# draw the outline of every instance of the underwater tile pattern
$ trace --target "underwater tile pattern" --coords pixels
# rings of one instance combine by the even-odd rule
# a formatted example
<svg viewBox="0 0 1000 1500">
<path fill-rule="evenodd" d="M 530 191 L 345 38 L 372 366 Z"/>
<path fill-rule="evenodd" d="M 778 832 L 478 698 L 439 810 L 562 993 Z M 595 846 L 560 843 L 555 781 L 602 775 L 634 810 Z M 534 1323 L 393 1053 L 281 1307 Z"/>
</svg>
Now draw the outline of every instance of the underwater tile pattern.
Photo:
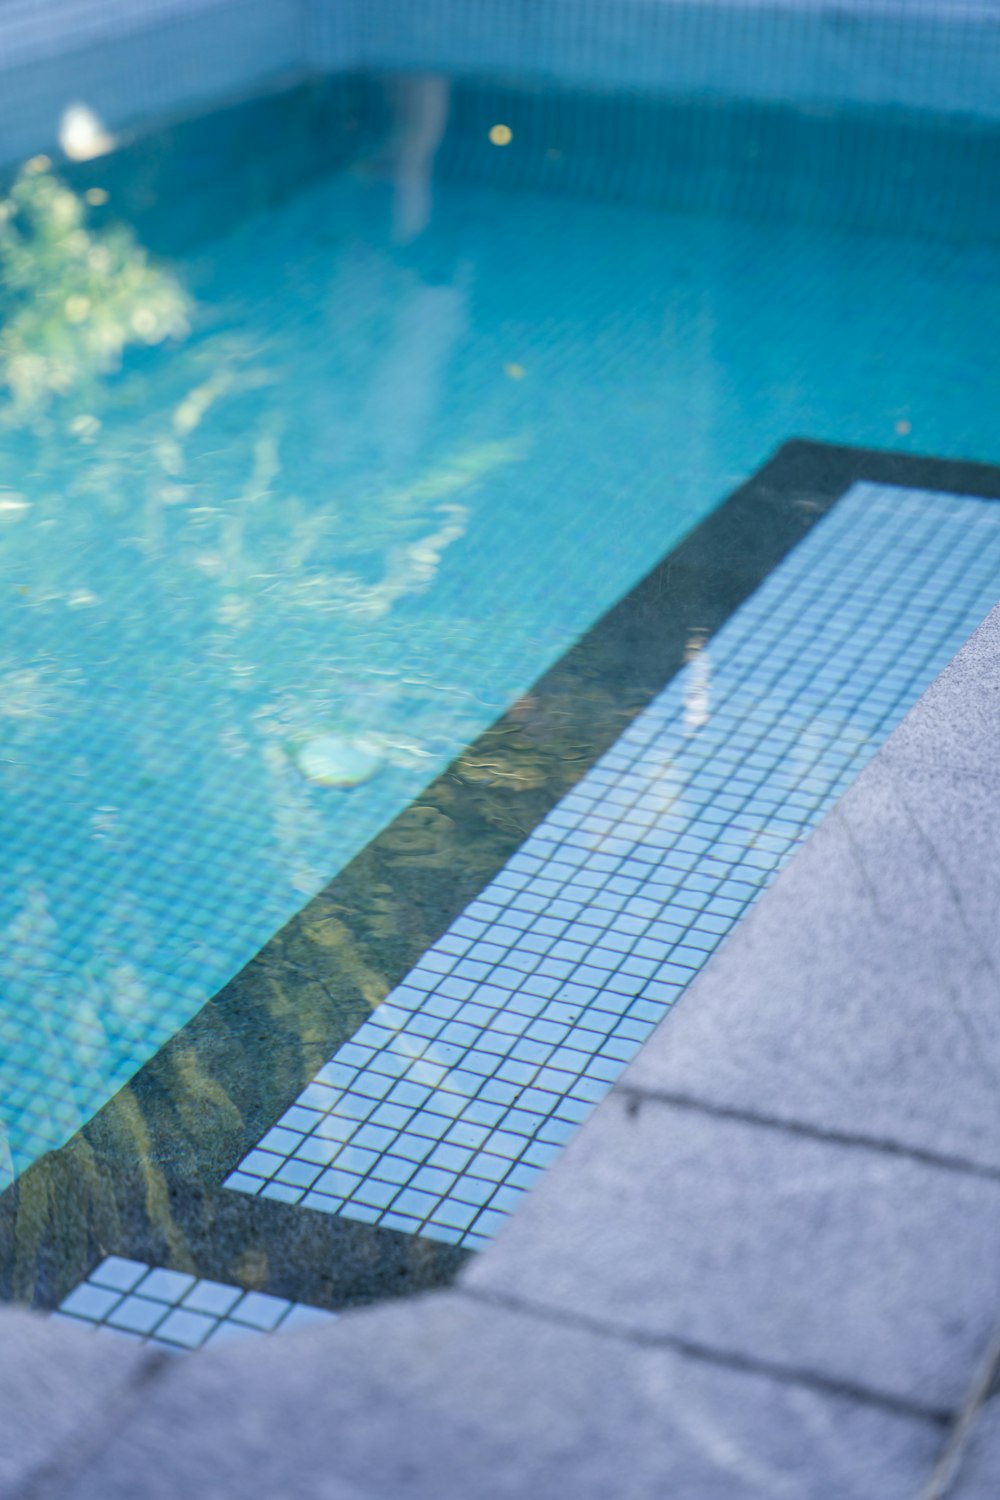
<svg viewBox="0 0 1000 1500">
<path fill-rule="evenodd" d="M 188 1350 L 252 1334 L 280 1330 L 285 1331 L 331 1320 L 336 1315 L 326 1310 L 266 1294 L 121 1257 L 109 1255 L 67 1296 L 53 1316 L 89 1325 L 98 1330 L 164 1345 L 176 1350 Z"/>
<path fill-rule="evenodd" d="M 111 381 L 100 396 L 101 440 L 89 446 L 64 429 L 6 428 L 0 560 L 0 815 L 5 841 L 0 893 L 0 1188 L 79 1129 L 460 753 L 787 434 L 996 460 L 1000 438 L 990 402 L 968 399 L 968 370 L 988 367 L 1000 288 L 996 249 L 718 217 L 670 216 L 579 196 L 523 199 L 489 184 L 441 183 L 430 227 L 413 247 L 395 245 L 385 183 L 345 172 L 296 194 L 170 270 L 200 295 L 189 341 L 143 354 L 134 383 Z M 377 740 L 385 767 L 363 785 L 329 787 L 303 775 L 293 747 L 330 730 Z M 165 474 L 161 436 L 176 460 L 174 416 L 210 368 L 245 370 L 228 330 L 254 355 L 254 380 L 208 406 L 182 446 L 184 485 Z M 162 216 L 173 224 L 193 195 L 164 196 Z M 252 520 L 236 548 L 229 521 L 243 513 Z M 960 191 L 987 203 L 974 173 Z M 199 160 L 193 135 L 176 163 Z M 289 379 L 254 383 L 279 368 Z"/>
<path fill-rule="evenodd" d="M 688 95 L 763 97 L 807 103 L 877 103 L 995 115 L 997 106 L 995 0 L 977 8 L 946 3 L 900 7 L 850 0 L 838 7 L 839 25 L 831 26 L 827 10 L 806 0 L 780 6 L 764 4 L 677 3 L 673 0 L 572 0 L 540 0 L 530 5 L 511 5 L 505 0 L 480 0 L 473 6 L 449 0 L 424 0 L 418 7 L 395 0 L 354 0 L 332 6 L 328 0 L 305 0 L 306 53 L 311 64 L 329 67 L 344 63 L 346 38 L 353 42 L 359 61 L 375 70 L 404 69 L 482 73 L 508 71 L 535 78 Z"/>
<path fill-rule="evenodd" d="M 601 1098 L 727 934 L 995 602 L 1000 578 L 1000 507 L 990 502 L 864 483 L 855 485 L 708 643 L 692 643 L 691 661 L 535 830 L 505 866 L 226 1179 L 230 1188 L 472 1247 L 484 1245 Z"/>
</svg>

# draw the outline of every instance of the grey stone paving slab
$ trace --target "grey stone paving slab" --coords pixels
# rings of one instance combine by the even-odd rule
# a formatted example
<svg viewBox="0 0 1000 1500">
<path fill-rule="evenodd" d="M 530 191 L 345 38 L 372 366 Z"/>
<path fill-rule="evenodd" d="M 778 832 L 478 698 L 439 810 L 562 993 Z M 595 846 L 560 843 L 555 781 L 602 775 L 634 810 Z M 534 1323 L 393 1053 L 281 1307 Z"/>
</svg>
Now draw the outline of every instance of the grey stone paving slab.
<svg viewBox="0 0 1000 1500">
<path fill-rule="evenodd" d="M 851 1134 L 858 1133 L 1000 1170 L 1000 785 L 969 773 L 902 764 L 878 756 L 803 848 L 762 903 L 748 916 L 642 1051 L 626 1075 L 625 1084 Z"/>
<path fill-rule="evenodd" d="M 593 1317 L 639 1335 L 660 1334 L 858 1385 L 934 1409 L 959 1403 L 989 1335 L 1000 1270 L 1000 1184 L 892 1155 L 645 1101 L 635 1114 L 618 1094 L 612 1095 L 527 1202 L 488 1253 L 471 1264 L 464 1283 L 475 1290 L 505 1294 L 546 1310 Z"/>
<path fill-rule="evenodd" d="M 1000 605 L 992 611 L 945 670 L 937 678 L 891 737 L 882 754 L 891 758 L 929 765 L 976 770 L 985 775 L 996 776 L 1000 768 Z"/>
<path fill-rule="evenodd" d="M 994 1397 L 983 1409 L 979 1415 L 955 1482 L 948 1494 L 948 1500 L 996 1500 L 1000 1493 L 1000 1398 Z"/>
<path fill-rule="evenodd" d="M 181 1495 L 210 1495 L 216 1500 L 507 1500 L 790 1500 L 911 1500 L 941 1441 L 937 1426 L 813 1391 L 527 1316 L 452 1294 L 346 1315 L 332 1330 L 269 1341 L 248 1357 L 244 1346 L 204 1352 L 170 1370 L 145 1407 L 97 1463 L 66 1494 L 66 1500 L 172 1500 Z"/>
<path fill-rule="evenodd" d="M 77 1462 L 127 1408 L 130 1390 L 164 1358 L 123 1340 L 99 1338 L 89 1332 L 46 1321 L 42 1316 L 11 1308 L 0 1308 L 0 1498 L 12 1500 L 43 1493 L 42 1485 Z"/>
</svg>

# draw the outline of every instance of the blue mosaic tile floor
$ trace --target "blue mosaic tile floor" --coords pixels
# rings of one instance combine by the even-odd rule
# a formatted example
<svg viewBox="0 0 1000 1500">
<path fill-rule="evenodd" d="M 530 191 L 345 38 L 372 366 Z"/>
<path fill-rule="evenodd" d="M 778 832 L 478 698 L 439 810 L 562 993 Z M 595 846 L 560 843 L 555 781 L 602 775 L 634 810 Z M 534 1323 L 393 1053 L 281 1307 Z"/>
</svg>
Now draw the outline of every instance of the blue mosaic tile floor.
<svg viewBox="0 0 1000 1500">
<path fill-rule="evenodd" d="M 81 420 L 20 427 L 5 407 L 0 564 L 0 820 L 6 837 L 0 883 L 0 1187 L 87 1122 L 278 930 L 705 514 L 790 434 L 996 460 L 999 434 L 988 392 L 1000 287 L 995 247 L 655 212 L 639 206 L 441 183 L 427 235 L 410 247 L 392 243 L 388 185 L 348 174 L 326 180 L 166 265 L 194 301 L 190 338 L 144 351 L 133 372 L 86 393 Z M 332 731 L 375 739 L 386 764 L 369 782 L 350 788 L 319 785 L 303 774 L 294 746 Z"/>
<path fill-rule="evenodd" d="M 321 183 L 168 267 L 197 301 L 189 340 L 145 352 L 134 380 L 112 381 L 81 410 L 103 424 L 93 445 L 72 431 L 4 428 L 0 582 L 0 1184 L 73 1135 L 284 923 L 695 523 L 793 431 L 851 444 L 997 459 L 997 419 L 989 399 L 969 399 L 969 371 L 991 368 L 1000 284 L 995 249 L 695 216 L 444 182 L 420 246 L 392 245 L 386 184 L 345 175 Z M 302 775 L 288 744 L 332 729 L 377 736 L 388 762 L 360 787 L 322 787 Z"/>
<path fill-rule="evenodd" d="M 104 1332 L 163 1345 L 175 1350 L 189 1350 L 240 1337 L 274 1331 L 287 1331 L 332 1319 L 336 1315 L 316 1307 L 265 1294 L 112 1255 L 104 1259 L 62 1302 L 54 1316 Z"/>
<path fill-rule="evenodd" d="M 856 484 L 533 832 L 508 864 L 315 1078 L 226 1181 L 234 1189 L 472 1247 L 483 1247 L 599 1100 L 727 934 L 995 601 L 1000 573 L 1000 506 L 978 500 Z"/>
</svg>

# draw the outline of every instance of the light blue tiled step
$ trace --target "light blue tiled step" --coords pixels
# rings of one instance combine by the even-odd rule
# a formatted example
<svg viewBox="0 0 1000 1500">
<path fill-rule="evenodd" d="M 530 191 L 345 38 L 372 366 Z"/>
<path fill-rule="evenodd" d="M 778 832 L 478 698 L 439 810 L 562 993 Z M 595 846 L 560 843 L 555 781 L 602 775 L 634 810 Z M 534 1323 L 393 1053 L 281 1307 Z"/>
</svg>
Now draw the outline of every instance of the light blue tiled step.
<svg viewBox="0 0 1000 1500">
<path fill-rule="evenodd" d="M 193 1349 L 244 1336 L 280 1330 L 287 1331 L 332 1319 L 335 1315 L 323 1309 L 258 1292 L 116 1256 L 109 1256 L 66 1296 L 54 1316 L 86 1325 L 102 1332 L 155 1342 L 178 1350 Z"/>
<path fill-rule="evenodd" d="M 1000 577 L 1000 507 L 988 501 L 858 484 L 844 497 L 532 833 L 504 868 L 322 1070 L 227 1180 L 234 1189 L 472 1247 L 484 1245 L 614 1081 L 723 939 L 994 603 Z"/>
</svg>

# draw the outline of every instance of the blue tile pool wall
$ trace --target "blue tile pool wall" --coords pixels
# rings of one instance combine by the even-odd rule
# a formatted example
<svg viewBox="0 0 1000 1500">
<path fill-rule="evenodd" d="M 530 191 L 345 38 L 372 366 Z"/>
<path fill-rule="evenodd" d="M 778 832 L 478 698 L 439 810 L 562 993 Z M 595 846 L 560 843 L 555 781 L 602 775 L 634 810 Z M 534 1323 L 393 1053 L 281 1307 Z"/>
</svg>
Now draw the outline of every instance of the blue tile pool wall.
<svg viewBox="0 0 1000 1500">
<path fill-rule="evenodd" d="M 611 1085 L 727 934 L 994 603 L 1000 574 L 1000 507 L 980 500 L 857 483 L 709 642 L 692 642 L 693 659 L 534 831 L 505 867 L 328 1063 L 226 1181 L 233 1189 L 475 1248 L 485 1244 Z"/>
<path fill-rule="evenodd" d="M 875 124 L 870 111 L 838 107 L 814 112 L 761 102 L 737 93 L 724 103 L 704 95 L 577 93 L 556 89 L 540 91 L 508 84 L 462 86 L 453 82 L 448 96 L 449 124 L 434 163 L 437 180 L 463 181 L 554 198 L 603 198 L 685 214 L 800 224 L 808 223 L 988 245 L 1000 238 L 1000 135 L 982 121 L 907 112 L 885 112 Z M 500 120 L 512 131 L 511 150 L 496 150 L 490 145 L 489 127 Z"/>
<path fill-rule="evenodd" d="M 244 1336 L 280 1330 L 287 1331 L 330 1320 L 335 1314 L 310 1305 L 165 1268 L 119 1256 L 108 1256 L 64 1298 L 54 1316 L 98 1330 L 179 1350 L 193 1349 Z"/>
<path fill-rule="evenodd" d="M 393 69 L 512 73 L 523 77 L 667 92 L 679 98 L 699 94 L 717 99 L 737 95 L 821 105 L 870 103 L 996 116 L 998 105 L 995 78 L 1000 45 L 990 8 L 952 5 L 892 6 L 857 0 L 838 6 L 835 26 L 826 7 L 808 2 L 784 5 L 700 3 L 642 0 L 538 0 L 530 5 L 512 5 L 506 0 L 426 0 L 418 7 L 395 0 L 305 0 L 306 53 L 315 66 L 339 65 L 345 53 L 345 29 L 352 27 L 357 58 L 378 72 Z"/>
</svg>

